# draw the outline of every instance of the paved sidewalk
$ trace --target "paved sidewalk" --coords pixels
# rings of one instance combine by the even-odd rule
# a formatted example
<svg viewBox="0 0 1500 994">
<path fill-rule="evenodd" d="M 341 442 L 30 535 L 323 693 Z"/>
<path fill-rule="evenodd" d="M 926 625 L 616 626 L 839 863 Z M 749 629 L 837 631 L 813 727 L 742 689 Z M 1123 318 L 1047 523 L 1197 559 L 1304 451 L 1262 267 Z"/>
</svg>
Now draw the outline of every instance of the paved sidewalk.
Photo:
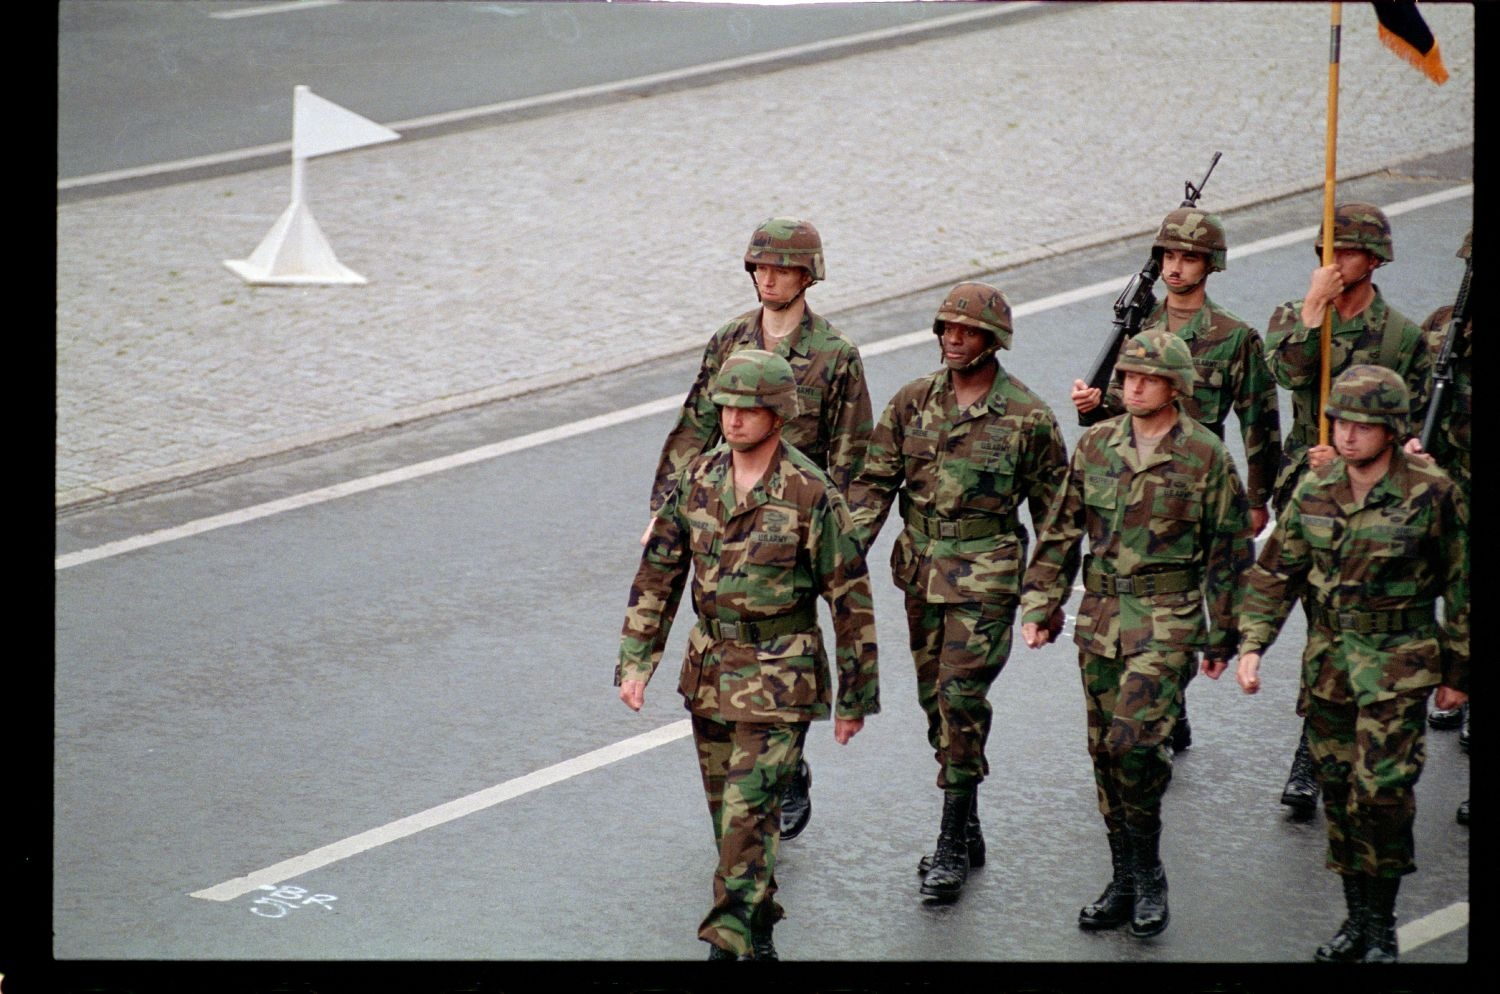
<svg viewBox="0 0 1500 994">
<path fill-rule="evenodd" d="M 808 216 L 823 234 L 829 275 L 808 297 L 824 315 L 1088 245 L 1151 231 L 1217 149 L 1224 153 L 1201 205 L 1220 211 L 1322 186 L 1328 50 L 1327 4 L 1105 3 L 1070 7 L 982 30 L 637 100 L 421 140 L 394 142 L 309 162 L 306 199 L 342 262 L 370 280 L 365 287 L 249 287 L 221 264 L 248 256 L 290 200 L 290 166 L 58 206 L 56 507 L 69 508 L 290 449 L 501 398 L 697 348 L 718 324 L 755 303 L 740 260 L 754 224 L 771 213 Z M 1369 4 L 1344 4 L 1338 148 L 1340 178 L 1360 175 L 1474 142 L 1474 12 L 1467 4 L 1422 5 L 1452 78 L 1439 88 L 1380 46 Z"/>
</svg>

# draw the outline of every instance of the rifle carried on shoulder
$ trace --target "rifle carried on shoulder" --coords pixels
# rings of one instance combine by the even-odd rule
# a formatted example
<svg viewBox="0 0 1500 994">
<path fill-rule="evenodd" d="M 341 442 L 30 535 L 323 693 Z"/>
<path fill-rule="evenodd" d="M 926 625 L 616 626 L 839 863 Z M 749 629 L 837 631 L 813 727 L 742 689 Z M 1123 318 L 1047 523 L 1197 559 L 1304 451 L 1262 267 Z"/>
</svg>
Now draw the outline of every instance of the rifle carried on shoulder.
<svg viewBox="0 0 1500 994">
<path fill-rule="evenodd" d="M 1160 274 L 1160 264 L 1154 250 L 1142 270 L 1133 276 L 1113 305 L 1114 319 L 1110 335 L 1085 378 L 1086 385 L 1101 390 L 1100 406 L 1078 414 L 1079 425 L 1087 427 L 1109 416 L 1102 400 L 1109 386 L 1118 352 L 1126 340 L 1138 334 L 1144 321 L 1157 304 L 1153 286 Z M 1202 180 L 1197 185 L 1185 180 L 1185 197 L 1178 207 L 1195 207 L 1203 188 L 1222 154 L 1216 151 Z"/>
<path fill-rule="evenodd" d="M 1430 452 L 1432 437 L 1446 405 L 1453 378 L 1453 353 L 1457 340 L 1469 318 L 1469 296 L 1473 265 L 1471 256 L 1466 261 L 1465 272 L 1432 374 L 1432 384 L 1426 413 L 1419 437 L 1420 444 L 1424 452 Z"/>
</svg>

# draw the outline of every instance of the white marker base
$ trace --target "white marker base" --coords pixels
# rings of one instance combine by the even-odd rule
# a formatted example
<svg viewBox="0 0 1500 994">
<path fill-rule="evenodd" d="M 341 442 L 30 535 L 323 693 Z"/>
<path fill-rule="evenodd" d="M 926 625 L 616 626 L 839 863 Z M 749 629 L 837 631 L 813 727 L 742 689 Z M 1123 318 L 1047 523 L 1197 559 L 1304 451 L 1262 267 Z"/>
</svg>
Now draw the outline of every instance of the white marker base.
<svg viewBox="0 0 1500 994">
<path fill-rule="evenodd" d="M 267 285 L 366 284 L 366 278 L 338 262 L 337 258 L 310 211 L 301 201 L 293 200 L 248 260 L 224 260 L 224 265 L 249 283 Z"/>
</svg>

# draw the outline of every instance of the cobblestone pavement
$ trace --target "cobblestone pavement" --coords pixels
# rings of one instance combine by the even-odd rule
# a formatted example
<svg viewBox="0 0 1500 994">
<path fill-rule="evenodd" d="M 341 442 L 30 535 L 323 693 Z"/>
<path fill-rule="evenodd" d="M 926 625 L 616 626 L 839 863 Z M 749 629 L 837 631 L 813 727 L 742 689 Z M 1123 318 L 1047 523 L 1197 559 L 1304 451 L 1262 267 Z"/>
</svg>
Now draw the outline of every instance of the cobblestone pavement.
<svg viewBox="0 0 1500 994">
<path fill-rule="evenodd" d="M 342 262 L 369 279 L 367 286 L 257 287 L 242 283 L 221 261 L 248 257 L 290 200 L 290 166 L 63 204 L 56 211 L 56 507 L 66 508 L 289 449 L 510 396 L 701 346 L 715 326 L 755 302 L 740 260 L 754 224 L 773 213 L 808 216 L 823 234 L 829 275 L 808 297 L 824 315 L 1087 245 L 1150 232 L 1218 149 L 1224 153 L 1201 204 L 1220 211 L 1323 185 L 1329 5 L 1268 3 L 1107 3 L 1073 6 L 971 32 L 651 97 L 315 159 L 307 165 L 307 201 Z M 1338 147 L 1339 178 L 1368 174 L 1408 159 L 1474 142 L 1474 12 L 1468 4 L 1422 5 L 1452 78 L 1439 88 L 1380 46 L 1370 5 L 1344 4 Z"/>
</svg>

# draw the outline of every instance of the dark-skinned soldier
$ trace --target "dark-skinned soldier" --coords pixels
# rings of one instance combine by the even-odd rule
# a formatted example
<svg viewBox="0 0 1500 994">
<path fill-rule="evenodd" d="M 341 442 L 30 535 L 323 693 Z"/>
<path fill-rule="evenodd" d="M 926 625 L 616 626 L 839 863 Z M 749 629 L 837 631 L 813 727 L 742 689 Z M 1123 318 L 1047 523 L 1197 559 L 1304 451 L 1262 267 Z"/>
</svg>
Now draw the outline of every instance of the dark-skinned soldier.
<svg viewBox="0 0 1500 994">
<path fill-rule="evenodd" d="M 938 763 L 937 787 L 943 792 L 943 811 L 935 851 L 919 860 L 922 895 L 944 901 L 958 897 L 971 867 L 985 863 L 985 847 L 978 816 L 977 789 L 990 770 L 984 751 L 993 718 L 987 692 L 1008 659 L 1028 537 L 1018 513 L 1027 504 L 1035 527 L 1053 498 L 1066 468 L 1066 452 L 1055 416 L 1038 396 L 997 361 L 996 351 L 1010 348 L 1013 331 L 1011 309 L 1002 291 L 988 284 L 967 281 L 951 288 L 938 308 L 932 328 L 940 343 L 943 368 L 903 386 L 887 405 L 872 436 L 864 467 L 849 492 L 860 545 L 868 549 L 897 499 L 904 525 L 891 554 L 892 579 L 903 590 L 920 704 L 926 716 L 928 739 Z"/>
</svg>

